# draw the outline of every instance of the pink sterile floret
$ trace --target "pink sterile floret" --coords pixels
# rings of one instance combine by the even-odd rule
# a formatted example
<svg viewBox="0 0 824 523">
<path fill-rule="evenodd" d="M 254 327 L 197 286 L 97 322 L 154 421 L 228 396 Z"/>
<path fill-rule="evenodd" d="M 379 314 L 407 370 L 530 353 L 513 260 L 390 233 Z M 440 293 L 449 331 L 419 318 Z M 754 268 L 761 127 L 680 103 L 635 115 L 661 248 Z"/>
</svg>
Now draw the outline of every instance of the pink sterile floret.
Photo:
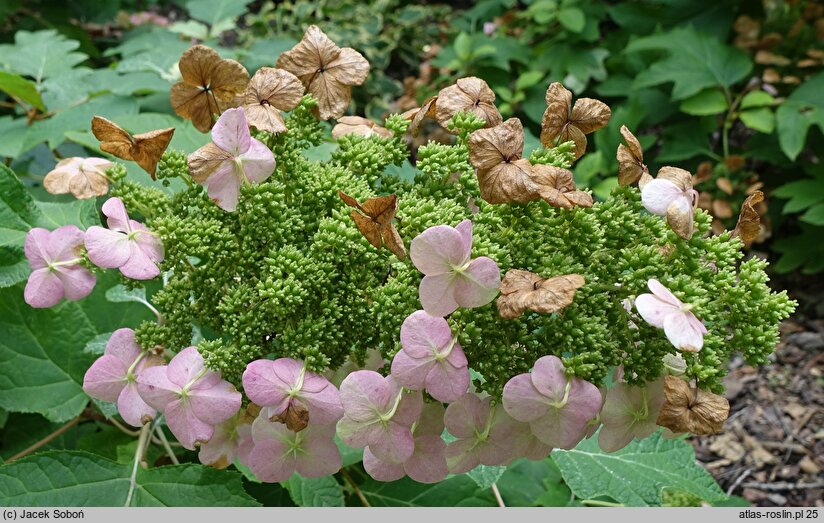
<svg viewBox="0 0 824 523">
<path fill-rule="evenodd" d="M 459 398 L 467 391 L 470 381 L 467 359 L 455 336 L 454 337 L 445 318 L 432 316 L 424 311 L 416 311 L 406 318 L 401 327 L 400 335 L 402 350 L 397 353 L 392 362 L 391 371 L 396 380 L 405 387 L 415 390 L 425 389 L 436 400 L 448 403 Z"/>
<path fill-rule="evenodd" d="M 642 190 L 642 203 L 647 211 L 657 215 L 669 218 L 673 216 L 682 216 L 686 218 L 686 228 L 690 235 L 692 234 L 694 218 L 694 209 L 699 193 L 691 187 L 680 187 L 675 183 L 667 179 L 657 178 L 645 184 Z"/>
<path fill-rule="evenodd" d="M 294 404 L 299 404 L 309 411 L 309 424 L 334 424 L 344 415 L 339 390 L 324 377 L 308 371 L 302 362 L 289 358 L 280 358 L 275 360 L 257 360 L 249 363 L 242 377 L 244 391 L 250 400 L 260 406 L 269 408 L 262 410 L 268 418 L 278 416 Z"/>
<path fill-rule="evenodd" d="M 110 198 L 102 205 L 102 211 L 107 217 L 108 229 L 97 226 L 90 227 L 86 233 L 85 242 L 89 258 L 95 265 L 105 268 L 118 268 L 124 276 L 138 280 L 147 280 L 159 276 L 160 270 L 156 264 L 164 260 L 164 247 L 158 236 L 140 223 L 130 219 L 123 203 L 119 198 Z"/>
<path fill-rule="evenodd" d="M 81 264 L 82 258 L 80 252 L 84 242 L 84 233 L 74 225 L 65 225 L 51 232 L 42 228 L 32 228 L 26 236 L 24 250 L 30 266 L 33 271 L 30 275 L 24 291 L 24 300 L 31 306 L 37 308 L 46 308 L 56 305 L 64 297 L 70 300 L 80 300 L 92 291 L 97 279 Z"/>
<path fill-rule="evenodd" d="M 249 467 L 249 456 L 254 444 L 252 436 L 252 418 L 247 419 L 242 411 L 224 422 L 216 426 L 213 435 L 208 442 L 201 444 L 198 456 L 201 463 L 219 468 L 226 468 L 236 460 Z"/>
<path fill-rule="evenodd" d="M 528 423 L 536 437 L 546 444 L 556 448 L 571 449 L 585 436 L 588 422 L 594 418 L 600 410 L 602 402 L 601 394 L 596 386 L 579 378 L 567 378 L 564 367 L 560 359 L 555 356 L 544 356 L 535 362 L 532 372 L 515 376 L 508 381 L 503 390 L 503 406 L 510 415 L 517 420 Z"/>
<path fill-rule="evenodd" d="M 681 301 L 657 280 L 651 279 L 647 282 L 652 294 L 641 294 L 635 300 L 635 305 L 638 311 L 645 321 L 654 327 L 662 328 L 669 341 L 680 351 L 689 352 L 699 352 L 703 345 L 703 337 L 708 331 L 702 322 L 691 312 L 692 306 Z"/>
<path fill-rule="evenodd" d="M 264 144 L 251 136 L 245 114 L 242 108 L 233 108 L 223 112 L 211 131 L 212 141 L 225 155 L 220 164 L 202 184 L 207 187 L 208 195 L 222 208 L 230 212 L 236 210 L 241 185 L 245 183 L 260 183 L 269 178 L 274 171 L 276 163 L 272 151 Z"/>
<path fill-rule="evenodd" d="M 225 421 L 236 414 L 241 404 L 241 395 L 229 382 L 222 380 L 219 372 L 211 371 L 205 367 L 203 359 L 195 347 L 188 347 L 180 352 L 165 366 L 148 368 L 139 374 L 137 381 L 139 394 L 149 405 L 164 413 L 169 428 L 181 444 L 187 449 L 194 450 L 196 444 L 208 442 L 213 435 L 215 426 Z"/>
<path fill-rule="evenodd" d="M 658 427 L 656 422 L 660 409 L 664 402 L 663 380 L 658 380 L 641 387 L 621 383 L 609 389 L 600 415 L 603 425 L 599 433 L 599 446 L 606 452 L 614 452 L 624 447 L 631 442 L 634 438 L 639 440 L 647 437 L 656 431 Z"/>
<path fill-rule="evenodd" d="M 249 465 L 252 471 L 259 480 L 267 482 L 287 481 L 294 471 L 307 478 L 321 477 L 335 473 L 341 468 L 342 462 L 339 450 L 334 441 L 335 425 L 311 425 L 299 432 L 293 432 L 283 424 L 271 421 L 262 413 L 252 424 L 252 436 L 255 444 L 248 457 Z"/>
<path fill-rule="evenodd" d="M 133 329 L 123 328 L 114 332 L 107 343 L 104 354 L 93 363 L 84 376 L 83 389 L 89 396 L 104 401 L 116 403 L 119 413 L 128 424 L 138 427 L 154 419 L 156 411 L 143 400 L 137 390 L 137 378 L 145 369 L 162 364 L 161 358 L 144 352 L 135 341 L 135 335 Z"/>
<path fill-rule="evenodd" d="M 409 393 L 391 376 L 384 377 L 376 372 L 364 370 L 352 373 L 342 382 L 340 392 L 345 416 L 337 424 L 338 435 L 345 443 L 356 448 L 369 447 L 372 453 L 381 460 L 393 463 L 402 463 L 410 458 L 414 450 L 414 443 L 411 427 L 422 411 L 422 396 L 420 392 Z"/>
<path fill-rule="evenodd" d="M 479 307 L 487 304 L 493 300 L 497 294 L 500 283 L 500 270 L 495 261 L 487 257 L 471 259 L 472 237 L 472 221 L 464 220 L 455 228 L 445 225 L 432 226 L 411 241 L 410 256 L 415 267 L 425 275 L 421 282 L 419 290 L 420 300 L 425 311 L 434 316 L 444 317 L 455 311 L 459 307 Z"/>
<path fill-rule="evenodd" d="M 526 455 L 527 450 L 524 446 L 528 441 L 523 432 L 530 430 L 527 424 L 518 422 L 506 413 L 500 404 L 492 405 L 490 396 L 482 399 L 476 394 L 468 393 L 447 407 L 444 418 L 446 430 L 457 439 L 448 444 L 446 453 L 449 472 L 455 474 L 467 472 L 479 465 L 495 466 L 508 464 L 515 459 Z"/>
<path fill-rule="evenodd" d="M 413 424 L 412 429 L 414 440 L 414 452 L 404 463 L 393 463 L 381 460 L 367 447 L 363 455 L 363 464 L 366 471 L 375 479 L 379 481 L 395 481 L 407 475 L 413 480 L 423 483 L 435 483 L 444 479 L 448 473 L 446 461 L 446 444 L 441 437 L 444 427 L 444 407 L 439 403 L 432 402 L 424 405 L 420 418 Z"/>
</svg>

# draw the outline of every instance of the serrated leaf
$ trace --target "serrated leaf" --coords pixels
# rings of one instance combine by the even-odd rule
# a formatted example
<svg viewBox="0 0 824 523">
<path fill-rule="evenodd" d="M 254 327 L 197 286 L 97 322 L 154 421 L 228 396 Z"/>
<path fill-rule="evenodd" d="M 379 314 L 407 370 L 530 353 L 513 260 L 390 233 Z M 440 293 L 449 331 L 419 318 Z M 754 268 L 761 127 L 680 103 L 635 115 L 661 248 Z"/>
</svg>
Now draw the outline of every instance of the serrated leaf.
<svg viewBox="0 0 824 523">
<path fill-rule="evenodd" d="M 816 124 L 823 133 L 824 131 L 824 97 L 820 96 L 824 89 L 824 73 L 820 73 L 799 86 L 776 111 L 776 119 L 780 145 L 783 152 L 793 161 L 803 149 L 809 127 Z"/>
<path fill-rule="evenodd" d="M 696 463 L 694 449 L 683 440 L 662 438 L 660 432 L 640 441 L 634 441 L 623 449 L 613 453 L 606 453 L 600 450 L 596 437 L 588 438 L 571 450 L 554 450 L 551 456 L 558 466 L 565 481 L 575 495 L 583 499 L 590 499 L 600 496 L 607 496 L 627 506 L 660 506 L 662 499 L 662 489 L 667 488 L 676 488 L 696 495 L 709 503 L 727 498 L 709 472 Z"/>
<path fill-rule="evenodd" d="M 342 487 L 333 476 L 327 476 L 319 478 L 305 478 L 295 473 L 290 479 L 282 484 L 289 492 L 291 498 L 296 505 L 308 507 L 339 507 L 344 506 L 344 499 Z"/>
<path fill-rule="evenodd" d="M 132 466 L 128 464 L 121 464 L 108 459 L 81 451 L 51 451 L 30 456 L 0 467 L 0 497 L 11 506 L 124 506 L 128 495 Z M 244 491 L 240 473 L 194 464 L 145 469 L 137 467 L 136 484 L 130 506 L 261 506 Z"/>
<path fill-rule="evenodd" d="M 506 471 L 498 481 L 497 485 L 504 503 L 508 506 L 568 506 L 572 498 L 570 490 L 563 482 L 558 467 L 550 458 L 538 461 L 521 459 L 508 466 Z"/>
<path fill-rule="evenodd" d="M 662 50 L 668 53 L 668 57 L 654 63 L 637 76 L 634 84 L 636 88 L 653 86 L 673 82 L 672 98 L 676 100 L 683 100 L 707 88 L 714 87 L 730 87 L 747 76 L 752 68 L 752 62 L 748 55 L 739 49 L 726 45 L 716 38 L 691 28 L 673 30 L 668 33 L 641 38 L 631 42 L 626 48 L 625 53 L 652 50 Z"/>
<path fill-rule="evenodd" d="M 507 469 L 507 466 L 491 466 L 479 465 L 472 470 L 466 473 L 481 489 L 487 489 L 489 488 L 498 481 Z"/>
<path fill-rule="evenodd" d="M 682 101 L 680 107 L 681 111 L 688 114 L 701 116 L 718 114 L 727 110 L 729 106 L 727 100 L 722 91 L 716 88 L 702 90 L 702 91 Z"/>
<path fill-rule="evenodd" d="M 797 212 L 805 209 L 819 202 L 824 201 L 824 178 L 810 179 L 791 182 L 784 184 L 773 192 L 773 195 L 782 198 L 788 198 L 789 200 L 782 209 L 782 213 L 787 214 Z"/>
<path fill-rule="evenodd" d="M 739 116 L 741 120 L 748 128 L 767 134 L 772 133 L 775 127 L 775 116 L 772 110 L 767 107 L 760 107 L 746 110 L 741 112 Z"/>
<path fill-rule="evenodd" d="M 11 96 L 23 101 L 40 110 L 45 112 L 45 106 L 36 85 L 32 82 L 19 75 L 0 70 L 0 90 Z"/>
<path fill-rule="evenodd" d="M 31 77 L 39 84 L 43 79 L 71 69 L 88 57 L 84 54 L 76 51 L 80 46 L 79 42 L 68 39 L 54 30 L 43 30 L 34 32 L 24 31 L 18 31 L 15 35 L 15 44 L 0 44 L 0 65 L 12 71 Z"/>
<path fill-rule="evenodd" d="M 37 201 L 36 205 L 40 211 L 40 216 L 37 222 L 37 226 L 52 230 L 65 225 L 75 225 L 81 229 L 84 230 L 93 225 L 100 225 L 96 204 L 94 199 L 87 199 L 83 200 L 76 200 L 64 203 L 52 202 L 45 202 Z"/>
<path fill-rule="evenodd" d="M 28 264 L 23 251 L 23 246 L 27 232 L 42 219 L 42 214 L 28 192 L 12 170 L 0 163 L 0 287 L 8 287 L 26 279 L 30 271 Z"/>
<path fill-rule="evenodd" d="M 407 477 L 397 481 L 389 482 L 380 482 L 369 478 L 358 487 L 373 507 L 446 507 L 469 506 L 483 506 L 488 507 L 497 505 L 490 489 L 480 489 L 475 482 L 466 475 L 462 474 L 447 479 L 438 483 L 430 484 L 424 484 L 416 482 Z"/>
</svg>

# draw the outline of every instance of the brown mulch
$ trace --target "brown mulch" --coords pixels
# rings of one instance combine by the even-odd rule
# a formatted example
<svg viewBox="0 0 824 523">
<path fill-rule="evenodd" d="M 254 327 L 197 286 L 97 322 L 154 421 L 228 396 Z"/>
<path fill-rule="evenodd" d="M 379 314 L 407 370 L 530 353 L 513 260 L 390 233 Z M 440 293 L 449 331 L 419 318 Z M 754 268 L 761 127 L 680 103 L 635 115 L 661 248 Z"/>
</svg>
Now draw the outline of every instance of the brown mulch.
<svg viewBox="0 0 824 523">
<path fill-rule="evenodd" d="M 799 313 L 781 324 L 781 340 L 769 365 L 754 369 L 738 357 L 731 362 L 729 376 L 724 380 L 732 411 L 722 434 L 692 439 L 698 460 L 704 464 L 727 493 L 743 497 L 756 506 L 824 506 L 824 320 L 821 308 L 824 303 L 824 292 L 811 292 L 820 281 L 797 282 L 788 282 L 791 295 L 800 301 Z"/>
</svg>

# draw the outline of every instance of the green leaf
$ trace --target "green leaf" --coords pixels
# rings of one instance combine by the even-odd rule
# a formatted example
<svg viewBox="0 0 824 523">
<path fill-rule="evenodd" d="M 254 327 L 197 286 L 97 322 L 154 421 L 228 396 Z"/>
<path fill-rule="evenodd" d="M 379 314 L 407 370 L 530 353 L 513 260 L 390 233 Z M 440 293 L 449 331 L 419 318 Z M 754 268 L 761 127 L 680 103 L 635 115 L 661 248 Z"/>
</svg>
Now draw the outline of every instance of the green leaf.
<svg viewBox="0 0 824 523">
<path fill-rule="evenodd" d="M 800 180 L 784 184 L 773 192 L 774 196 L 790 199 L 781 210 L 784 215 L 797 212 L 805 209 L 819 202 L 824 201 L 824 178 L 817 178 L 815 179 Z"/>
<path fill-rule="evenodd" d="M 137 287 L 133 289 L 128 289 L 121 284 L 112 287 L 106 291 L 105 295 L 107 300 L 114 303 L 133 302 L 142 303 L 146 303 L 146 295 L 145 288 L 141 287 Z"/>
<path fill-rule="evenodd" d="M 26 279 L 30 270 L 23 251 L 23 246 L 27 232 L 42 219 L 41 213 L 28 192 L 12 170 L 0 163 L 0 287 L 8 287 Z"/>
<path fill-rule="evenodd" d="M 187 21 L 176 22 L 168 26 L 168 30 L 177 33 L 200 40 L 207 40 L 210 34 L 209 27 L 202 23 L 192 20 L 185 20 Z"/>
<path fill-rule="evenodd" d="M 467 506 L 497 506 L 490 489 L 480 489 L 474 481 L 466 475 L 462 474 L 447 479 L 438 483 L 430 484 L 424 484 L 416 482 L 407 477 L 397 481 L 389 482 L 379 482 L 370 478 L 360 485 L 360 489 L 369 502 L 371 506 L 378 507 L 398 506 L 403 507 L 444 507 Z"/>
<path fill-rule="evenodd" d="M 14 506 L 125 506 L 130 484 L 131 464 L 121 464 L 99 456 L 79 451 L 51 451 L 30 456 L 0 467 L 0 496 L 6 504 Z M 137 467 L 136 484 L 130 506 L 261 506 L 244 491 L 240 473 L 194 464 L 145 469 Z"/>
<path fill-rule="evenodd" d="M 254 0 L 191 0 L 186 3 L 186 7 L 191 17 L 205 22 L 211 26 L 227 19 L 234 19 L 246 12 L 246 7 Z"/>
<path fill-rule="evenodd" d="M 817 125 L 822 132 L 824 132 L 824 97 L 820 96 L 824 89 L 824 73 L 820 73 L 799 86 L 776 111 L 776 119 L 780 145 L 783 152 L 792 160 L 796 158 L 803 148 L 810 126 Z"/>
<path fill-rule="evenodd" d="M 771 133 L 775 127 L 775 116 L 772 110 L 767 107 L 761 107 L 746 110 L 741 112 L 739 116 L 741 120 L 748 128 L 767 134 Z"/>
<path fill-rule="evenodd" d="M 623 449 L 613 453 L 606 453 L 600 450 L 596 437 L 587 439 L 571 450 L 554 450 L 551 456 L 559 467 L 565 481 L 576 496 L 583 499 L 590 499 L 600 496 L 607 496 L 627 506 L 657 506 L 661 504 L 663 488 L 674 488 L 694 494 L 709 502 L 727 499 L 723 492 L 710 474 L 696 462 L 693 448 L 683 440 L 662 438 L 660 432 L 640 441 L 634 441 Z"/>
<path fill-rule="evenodd" d="M 81 45 L 76 41 L 68 39 L 54 30 L 43 30 L 34 32 L 18 31 L 15 35 L 15 44 L 0 44 L 0 65 L 12 71 L 34 78 L 35 82 L 39 84 L 42 80 L 69 70 L 87 58 L 85 54 L 75 51 Z"/>
<path fill-rule="evenodd" d="M 716 88 L 708 88 L 682 101 L 680 107 L 681 111 L 688 114 L 701 116 L 718 114 L 727 110 L 729 106 L 727 100 L 722 91 Z"/>
<path fill-rule="evenodd" d="M 618 186 L 618 181 L 617 177 L 614 176 L 606 178 L 592 188 L 593 194 L 599 199 L 603 200 L 607 200 L 610 194 L 614 188 Z"/>
<path fill-rule="evenodd" d="M 253 44 L 247 50 L 243 51 L 241 62 L 249 71 L 255 71 L 261 67 L 268 66 L 276 62 L 280 54 L 289 50 L 297 44 L 297 40 L 293 38 L 284 35 L 263 39 L 255 40 Z"/>
<path fill-rule="evenodd" d="M 824 270 L 824 228 L 811 226 L 801 222 L 802 232 L 797 235 L 779 239 L 774 244 L 774 249 L 783 255 L 773 266 L 775 272 L 784 273 L 796 270 L 800 268 L 802 273 L 811 274 Z"/>
<path fill-rule="evenodd" d="M 481 489 L 487 489 L 489 488 L 498 481 L 507 469 L 507 466 L 491 466 L 479 465 L 472 470 L 466 473 Z"/>
<path fill-rule="evenodd" d="M 497 483 L 502 498 L 506 506 L 568 506 L 572 497 L 570 489 L 564 484 L 558 467 L 550 458 L 539 461 L 521 459 L 508 466 L 506 471 Z"/>
<path fill-rule="evenodd" d="M 517 90 L 524 90 L 529 88 L 537 84 L 541 81 L 545 74 L 541 71 L 530 70 L 525 72 L 520 75 L 516 81 L 515 88 Z"/>
<path fill-rule="evenodd" d="M 455 39 L 453 46 L 457 56 L 461 61 L 465 62 L 471 59 L 472 55 L 473 55 L 472 50 L 473 45 L 472 40 L 468 34 L 462 31 Z"/>
<path fill-rule="evenodd" d="M 35 84 L 19 75 L 10 73 L 0 70 L 0 91 L 4 91 L 9 95 L 25 102 L 42 111 L 45 111 L 45 107 Z"/>
<path fill-rule="evenodd" d="M 674 83 L 672 97 L 676 100 L 682 100 L 698 93 L 704 89 L 712 87 L 730 87 L 747 77 L 752 68 L 752 63 L 748 55 L 739 49 L 726 45 L 713 36 L 689 28 L 672 30 L 668 33 L 655 35 L 638 39 L 632 42 L 626 47 L 625 52 L 633 52 L 655 50 L 667 51 L 668 57 L 654 63 L 637 76 L 634 84 L 636 88 L 653 86 L 670 82 Z"/>
<path fill-rule="evenodd" d="M 752 91 L 745 95 L 742 100 L 740 106 L 742 109 L 746 109 L 756 107 L 761 107 L 770 106 L 775 103 L 775 99 L 769 94 L 763 91 Z"/>
<path fill-rule="evenodd" d="M 820 226 L 824 226 L 824 203 L 819 203 L 809 208 L 800 218 L 801 220 L 810 224 Z"/>
<path fill-rule="evenodd" d="M 289 492 L 291 498 L 296 505 L 310 507 L 340 507 L 344 506 L 344 499 L 342 487 L 332 475 L 319 478 L 304 478 L 295 472 L 290 479 L 282 484 Z"/>
<path fill-rule="evenodd" d="M 342 459 L 342 466 L 347 467 L 360 462 L 363 460 L 363 448 L 353 448 L 346 445 L 335 433 L 334 440 L 340 452 Z"/>
<path fill-rule="evenodd" d="M 586 20 L 583 11 L 574 7 L 561 9 L 558 14 L 558 20 L 568 30 L 575 33 L 579 33 L 584 29 Z"/>
<path fill-rule="evenodd" d="M 63 203 L 53 202 L 45 202 L 37 201 L 36 205 L 40 211 L 40 216 L 37 223 L 37 226 L 52 230 L 65 225 L 75 225 L 84 230 L 93 225 L 100 225 L 95 199 L 87 199 L 83 200 L 75 200 Z"/>
<path fill-rule="evenodd" d="M 24 145 L 26 132 L 28 127 L 26 118 L 16 118 L 12 116 L 2 116 L 0 119 L 0 134 L 3 138 L 0 142 L 0 157 L 9 157 L 14 158 L 18 156 L 22 153 Z"/>
</svg>

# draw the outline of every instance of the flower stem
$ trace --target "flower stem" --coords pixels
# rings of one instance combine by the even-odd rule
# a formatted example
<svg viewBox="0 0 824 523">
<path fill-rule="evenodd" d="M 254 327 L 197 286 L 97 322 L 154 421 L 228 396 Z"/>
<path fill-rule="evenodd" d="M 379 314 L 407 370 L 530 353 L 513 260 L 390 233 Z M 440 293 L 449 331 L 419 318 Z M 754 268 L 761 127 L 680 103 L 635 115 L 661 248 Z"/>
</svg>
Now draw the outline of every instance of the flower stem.
<svg viewBox="0 0 824 523">
<path fill-rule="evenodd" d="M 345 468 L 341 468 L 340 472 L 343 477 L 350 486 L 365 508 L 366 507 L 371 507 L 371 506 L 366 498 L 360 490 L 355 482 L 351 476 L 346 470 Z"/>
<path fill-rule="evenodd" d="M 155 427 L 155 431 L 159 437 L 170 459 L 174 465 L 179 465 L 179 461 L 174 453 L 164 432 L 161 425 L 157 424 Z"/>
<path fill-rule="evenodd" d="M 130 483 L 125 504 L 124 507 L 130 507 L 135 488 L 136 488 L 136 477 L 139 466 L 142 460 L 142 456 L 150 436 L 153 423 L 146 423 L 141 429 L 134 457 L 132 472 L 130 478 Z"/>
<path fill-rule="evenodd" d="M 12 456 L 5 461 L 5 463 L 10 463 L 24 457 L 40 448 L 69 430 L 77 424 L 78 424 L 81 419 L 82 415 L 80 415 L 65 424 L 53 432 L 22 451 Z"/>
<path fill-rule="evenodd" d="M 506 507 L 496 483 L 491 484 L 491 489 L 495 497 L 497 503 L 499 507 Z"/>
</svg>

